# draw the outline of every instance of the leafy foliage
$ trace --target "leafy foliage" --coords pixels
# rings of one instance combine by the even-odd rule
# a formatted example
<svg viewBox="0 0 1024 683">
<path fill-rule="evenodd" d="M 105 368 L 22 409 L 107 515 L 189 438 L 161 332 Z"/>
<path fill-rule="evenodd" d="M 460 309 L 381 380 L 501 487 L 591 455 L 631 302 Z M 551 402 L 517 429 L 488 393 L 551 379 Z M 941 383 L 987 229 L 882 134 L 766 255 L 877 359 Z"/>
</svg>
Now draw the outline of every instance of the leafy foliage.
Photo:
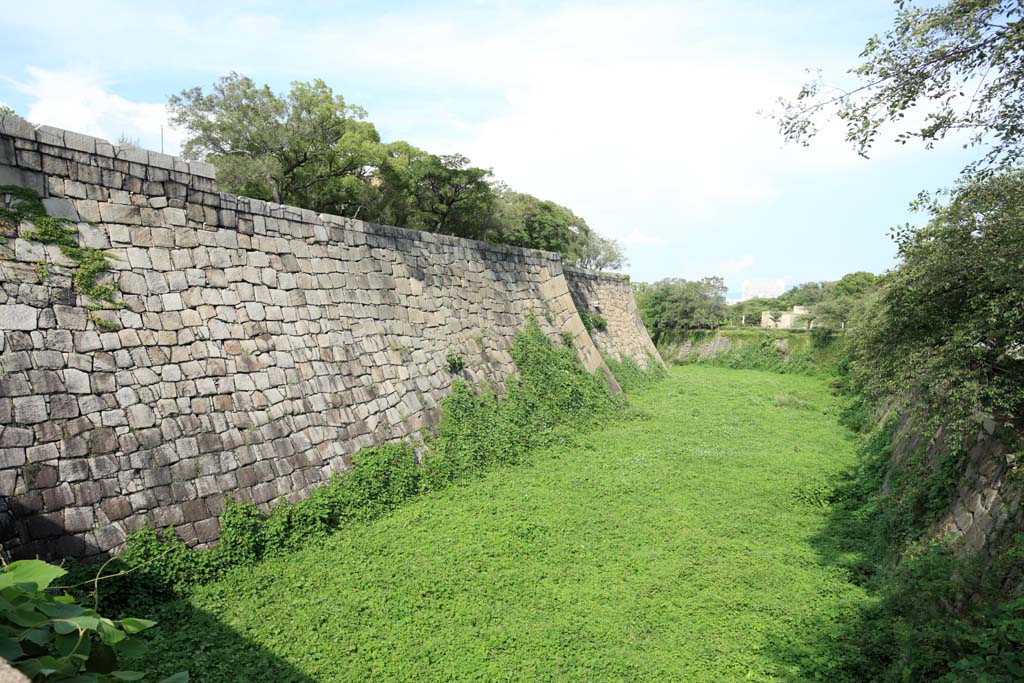
<svg viewBox="0 0 1024 683">
<path fill-rule="evenodd" d="M 170 98 L 168 108 L 171 124 L 189 131 L 182 151 L 187 158 L 206 158 L 217 166 L 219 181 L 225 190 L 252 197 L 343 215 L 355 215 L 365 201 L 364 180 L 368 168 L 378 164 L 379 136 L 361 108 L 348 104 L 320 79 L 308 83 L 294 82 L 287 96 L 278 96 L 267 86 L 259 87 L 249 78 L 233 72 L 215 82 L 212 93 L 204 93 L 201 88 L 192 88 Z"/>
<path fill-rule="evenodd" d="M 831 476 L 854 461 L 853 444 L 823 411 L 790 411 L 773 407 L 773 396 L 792 393 L 825 408 L 835 402 L 821 379 L 690 366 L 673 369 L 670 378 L 630 397 L 634 411 L 647 417 L 554 434 L 546 449 L 533 452 L 521 467 L 500 467 L 415 500 L 372 522 L 350 525 L 328 539 L 234 572 L 156 610 L 152 618 L 175 619 L 180 627 L 153 632 L 153 662 L 169 668 L 186 655 L 211 683 L 253 679 L 269 657 L 290 668 L 294 681 L 503 681 L 739 681 L 806 680 L 790 649 L 814 652 L 823 681 L 853 682 L 829 676 L 848 651 L 819 641 L 871 599 L 847 574 L 824 561 L 811 540 L 827 526 L 829 508 L 794 503 L 793 492 L 802 482 Z M 245 635 L 247 643 L 225 642 L 204 615 L 211 614 L 227 627 Z"/>
<path fill-rule="evenodd" d="M 55 683 L 109 683 L 144 680 L 146 673 L 120 668 L 119 658 L 139 658 L 145 650 L 145 642 L 132 636 L 154 626 L 157 622 L 135 618 L 110 619 L 100 616 L 95 610 L 78 605 L 71 596 L 51 586 L 52 582 L 66 574 L 65 570 L 38 560 L 22 560 L 5 565 L 0 573 L 0 655 L 33 681 L 45 681 Z M 187 683 L 189 677 L 185 672 L 164 679 L 163 683 Z"/>
<path fill-rule="evenodd" d="M 586 330 L 590 333 L 596 330 L 601 331 L 607 330 L 608 323 L 606 319 L 598 313 L 592 312 L 584 308 L 577 307 L 577 312 Z"/>
<path fill-rule="evenodd" d="M 465 366 L 465 362 L 462 356 L 451 351 L 446 358 L 446 365 L 449 372 L 455 374 L 461 373 Z"/>
<path fill-rule="evenodd" d="M 646 360 L 646 367 L 643 368 L 629 356 L 622 356 L 619 360 L 609 355 L 603 355 L 604 360 L 621 388 L 629 394 L 647 387 L 664 379 L 668 373 L 667 368 L 652 355 L 648 352 Z"/>
<path fill-rule="evenodd" d="M 952 195 L 948 206 L 932 201 L 922 205 L 933 216 L 928 226 L 916 230 L 906 226 L 894 232 L 901 260 L 864 316 L 853 347 L 856 385 L 873 401 L 883 402 L 914 388 L 914 400 L 924 405 L 935 426 L 943 425 L 953 447 L 977 431 L 980 420 L 992 419 L 1008 430 L 1024 410 L 1024 356 L 1021 352 L 1024 335 L 1024 177 L 1020 172 L 981 180 L 965 180 Z"/>
<path fill-rule="evenodd" d="M 796 331 L 745 329 L 721 329 L 713 332 L 696 330 L 680 331 L 663 335 L 658 346 L 663 357 L 679 364 L 701 364 L 740 369 L 748 369 L 789 374 L 819 375 L 828 377 L 843 373 L 848 362 L 845 350 L 846 339 L 843 333 L 828 330 Z M 714 351 L 704 348 L 715 344 L 716 340 L 728 342 L 728 348 Z"/>
<path fill-rule="evenodd" d="M 686 329 L 714 329 L 723 323 L 726 311 L 725 300 L 726 287 L 723 279 L 719 277 L 709 277 L 696 282 L 673 278 L 662 280 L 650 285 L 634 285 L 634 291 L 641 316 L 655 343 L 668 331 Z"/>
<path fill-rule="evenodd" d="M 817 132 L 817 116 L 832 112 L 846 123 L 846 138 L 865 157 L 885 124 L 902 120 L 907 112 L 918 106 L 928 107 L 923 125 L 906 129 L 898 135 L 897 141 L 923 140 L 928 146 L 954 132 L 971 132 L 970 144 L 989 147 L 980 162 L 988 166 L 1005 168 L 1017 164 L 1024 149 L 1024 128 L 1021 123 L 1024 106 L 1024 28 L 1021 5 L 1015 0 L 950 0 L 925 7 L 897 0 L 898 14 L 891 29 L 883 35 L 870 38 L 860 56 L 862 62 L 850 71 L 863 83 L 854 89 L 826 88 L 821 78 L 804 85 L 794 101 L 780 100 L 783 108 L 774 115 L 785 138 L 806 144 Z"/>
<path fill-rule="evenodd" d="M 593 231 L 583 219 L 564 206 L 501 187 L 498 193 L 497 213 L 494 222 L 495 226 L 490 239 L 498 242 L 517 246 L 535 248 L 562 253 L 567 262 L 573 265 L 600 270 L 622 268 L 627 262 L 621 248 L 615 241 L 604 238 Z"/>
</svg>

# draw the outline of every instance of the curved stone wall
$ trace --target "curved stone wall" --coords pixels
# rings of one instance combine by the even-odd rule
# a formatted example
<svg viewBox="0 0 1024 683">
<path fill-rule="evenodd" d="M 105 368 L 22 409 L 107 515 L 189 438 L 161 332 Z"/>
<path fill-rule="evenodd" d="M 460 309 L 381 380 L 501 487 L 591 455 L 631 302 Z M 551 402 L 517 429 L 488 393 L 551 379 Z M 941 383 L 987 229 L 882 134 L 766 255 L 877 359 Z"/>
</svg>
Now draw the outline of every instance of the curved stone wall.
<svg viewBox="0 0 1024 683">
<path fill-rule="evenodd" d="M 617 359 L 628 357 L 632 359 L 642 368 L 647 368 L 649 358 L 653 358 L 659 363 L 664 364 L 641 319 L 628 277 L 618 274 L 606 273 L 570 267 L 564 269 L 573 298 L 581 310 L 586 309 L 589 313 L 601 315 L 608 324 L 605 330 L 593 329 L 590 333 L 596 346 L 601 352 Z"/>
<path fill-rule="evenodd" d="M 533 315 L 554 341 L 569 333 L 584 365 L 592 372 L 601 369 L 617 389 L 576 312 L 558 255 L 387 227 L 216 192 L 211 166 L 136 149 L 7 117 L 0 119 L 0 183 L 34 187 L 44 195 L 48 212 L 77 221 L 81 242 L 116 256 L 111 280 L 125 309 L 91 312 L 70 285 L 70 263 L 55 249 L 30 240 L 30 224 L 9 231 L 0 245 L 0 515 L 5 547 L 20 556 L 93 556 L 118 547 L 131 532 L 146 527 L 173 527 L 187 542 L 205 544 L 217 538 L 217 517 L 229 498 L 266 506 L 281 497 L 294 501 L 349 464 L 351 455 L 365 446 L 416 435 L 439 418 L 439 402 L 454 381 L 445 361 L 450 352 L 464 357 L 464 379 L 499 390 L 514 367 L 508 351 L 514 334 Z"/>
</svg>

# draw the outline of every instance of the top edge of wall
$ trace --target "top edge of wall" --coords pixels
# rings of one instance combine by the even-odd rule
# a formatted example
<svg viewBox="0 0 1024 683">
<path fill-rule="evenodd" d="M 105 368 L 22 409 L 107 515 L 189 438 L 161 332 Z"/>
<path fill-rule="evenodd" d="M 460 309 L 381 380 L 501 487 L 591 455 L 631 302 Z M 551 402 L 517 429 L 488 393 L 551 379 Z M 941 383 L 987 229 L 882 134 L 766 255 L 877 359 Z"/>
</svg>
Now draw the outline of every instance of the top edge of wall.
<svg viewBox="0 0 1024 683">
<path fill-rule="evenodd" d="M 190 175 L 212 182 L 216 179 L 214 165 L 203 161 L 191 161 L 170 155 L 132 146 L 115 145 L 104 139 L 47 125 L 37 125 L 19 116 L 0 114 L 0 135 L 17 138 L 72 151 Z M 319 222 L 329 226 L 361 225 L 375 232 L 400 232 L 402 236 L 414 240 L 503 253 L 510 255 L 533 256 L 557 263 L 563 268 L 561 253 L 501 244 L 353 219 L 248 197 L 217 192 L 227 205 L 254 214 L 277 218 L 297 218 L 308 223 Z"/>
<path fill-rule="evenodd" d="M 582 275 L 597 278 L 606 278 L 630 282 L 630 276 L 625 274 L 588 269 L 577 266 L 563 265 L 563 269 L 568 273 L 578 275 Z"/>
<path fill-rule="evenodd" d="M 46 125 L 36 125 L 16 115 L 0 115 L 0 133 L 12 137 L 21 138 L 56 147 L 62 147 L 75 151 L 172 170 L 215 180 L 215 171 L 213 165 L 202 161 L 189 161 L 178 157 L 133 146 L 115 145 L 104 139 L 91 136 Z"/>
</svg>

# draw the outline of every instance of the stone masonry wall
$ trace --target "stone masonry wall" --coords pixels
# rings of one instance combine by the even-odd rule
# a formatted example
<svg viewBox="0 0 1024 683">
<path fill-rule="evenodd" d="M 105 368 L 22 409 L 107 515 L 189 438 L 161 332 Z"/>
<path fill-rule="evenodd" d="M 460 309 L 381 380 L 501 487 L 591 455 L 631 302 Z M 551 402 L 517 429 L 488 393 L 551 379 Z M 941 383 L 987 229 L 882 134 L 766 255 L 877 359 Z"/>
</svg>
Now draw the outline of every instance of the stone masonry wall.
<svg viewBox="0 0 1024 683">
<path fill-rule="evenodd" d="M 352 454 L 366 446 L 416 435 L 439 418 L 439 402 L 456 378 L 445 367 L 450 351 L 464 356 L 464 379 L 500 390 L 514 367 L 509 351 L 512 339 L 531 314 L 557 344 L 568 331 L 586 369 L 605 373 L 613 390 L 618 390 L 578 316 L 557 254 L 510 248 L 361 222 L 216 192 L 212 167 L 48 127 L 34 127 L 20 118 L 0 117 L 0 183 L 32 187 L 44 195 L 48 213 L 77 221 L 80 242 L 115 255 L 110 281 L 125 309 L 91 312 L 70 285 L 70 264 L 57 249 L 31 241 L 28 223 L 7 232 L 0 244 L 0 538 L 16 556 L 93 556 L 115 549 L 136 529 L 173 527 L 188 543 L 208 544 L 218 536 L 217 516 L 230 498 L 266 506 L 281 497 L 294 501 L 349 464 Z M 0 190 L 0 205 L 12 200 Z"/>
<path fill-rule="evenodd" d="M 996 433 L 995 422 L 987 421 L 970 444 L 964 470 L 958 477 L 955 495 L 933 530 L 934 537 L 942 539 L 955 538 L 957 553 L 970 556 L 988 552 L 995 546 L 1000 546 L 1011 536 L 1024 528 L 1024 480 L 1020 475 L 1019 454 L 1024 443 L 1011 446 Z M 907 461 L 922 449 L 926 460 L 936 466 L 948 452 L 941 428 L 928 439 L 929 431 L 924 416 L 908 410 L 899 422 L 893 437 L 893 465 L 889 476 L 904 468 Z M 887 479 L 883 491 L 889 492 L 891 484 Z"/>
<path fill-rule="evenodd" d="M 590 334 L 597 348 L 603 353 L 619 360 L 624 357 L 632 358 L 641 368 L 648 367 L 648 358 L 652 357 L 659 363 L 664 364 L 641 319 L 628 278 L 622 275 L 598 272 L 566 266 L 564 269 L 573 298 L 580 308 L 601 315 L 607 322 L 607 330 L 592 330 Z"/>
</svg>

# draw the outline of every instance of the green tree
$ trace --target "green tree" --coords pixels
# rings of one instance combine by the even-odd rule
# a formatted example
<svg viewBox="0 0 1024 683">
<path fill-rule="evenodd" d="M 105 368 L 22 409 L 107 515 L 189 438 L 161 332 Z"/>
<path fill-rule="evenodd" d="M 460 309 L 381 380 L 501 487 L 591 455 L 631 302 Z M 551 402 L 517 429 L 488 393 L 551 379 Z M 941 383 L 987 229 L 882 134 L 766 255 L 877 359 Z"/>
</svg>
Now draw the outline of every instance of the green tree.
<svg viewBox="0 0 1024 683">
<path fill-rule="evenodd" d="M 697 281 L 674 278 L 662 280 L 647 286 L 637 293 L 637 304 L 644 322 L 656 342 L 665 331 L 687 329 L 709 329 L 719 327 L 726 317 L 725 294 L 727 290 L 722 277 L 707 277 Z"/>
<path fill-rule="evenodd" d="M 594 231 L 588 230 L 584 235 L 580 245 L 577 249 L 575 264 L 581 267 L 596 270 L 622 270 L 629 262 L 621 245 L 615 240 L 604 237 Z"/>
<path fill-rule="evenodd" d="M 884 123 L 900 121 L 913 108 L 920 107 L 927 113 L 924 123 L 901 130 L 896 140 L 921 139 L 929 146 L 953 132 L 968 131 L 973 145 L 987 145 L 987 150 L 978 164 L 990 166 L 1010 166 L 1019 159 L 1024 148 L 1024 28 L 1021 3 L 1016 0 L 950 0 L 925 8 L 902 0 L 897 0 L 898 13 L 892 28 L 882 36 L 871 37 L 860 56 L 862 61 L 849 71 L 861 82 L 859 86 L 847 89 L 826 87 L 821 77 L 804 85 L 794 100 L 780 99 L 781 109 L 773 114 L 785 138 L 805 144 L 818 132 L 818 116 L 835 114 L 846 123 L 846 138 L 860 154 L 867 155 Z"/>
<path fill-rule="evenodd" d="M 870 395 L 880 400 L 902 393 L 907 387 L 920 386 L 919 397 L 930 404 L 932 414 L 949 430 L 971 431 L 972 420 L 979 412 L 1007 420 L 1024 412 L 1024 204 L 1024 171 L 982 179 L 963 179 L 947 205 L 934 200 L 922 207 L 933 215 L 927 226 L 916 230 L 907 225 L 895 232 L 901 263 L 885 280 L 877 300 L 864 315 L 858 340 L 858 376 Z"/>
<path fill-rule="evenodd" d="M 382 156 L 379 136 L 362 108 L 348 104 L 319 78 L 310 83 L 294 82 L 288 95 L 277 95 L 267 86 L 259 87 L 249 78 L 233 72 L 217 81 L 209 95 L 196 86 L 170 98 L 168 107 L 171 123 L 187 132 L 182 154 L 189 159 L 204 158 L 217 166 L 219 184 L 225 191 L 347 216 L 357 216 L 366 202 L 367 184 Z"/>
<path fill-rule="evenodd" d="M 438 156 L 428 155 L 417 163 L 412 173 L 414 182 L 412 200 L 415 226 L 426 230 L 475 239 L 485 239 L 492 224 L 496 199 L 490 184 L 491 170 L 470 166 L 469 160 L 460 154 Z"/>
</svg>

